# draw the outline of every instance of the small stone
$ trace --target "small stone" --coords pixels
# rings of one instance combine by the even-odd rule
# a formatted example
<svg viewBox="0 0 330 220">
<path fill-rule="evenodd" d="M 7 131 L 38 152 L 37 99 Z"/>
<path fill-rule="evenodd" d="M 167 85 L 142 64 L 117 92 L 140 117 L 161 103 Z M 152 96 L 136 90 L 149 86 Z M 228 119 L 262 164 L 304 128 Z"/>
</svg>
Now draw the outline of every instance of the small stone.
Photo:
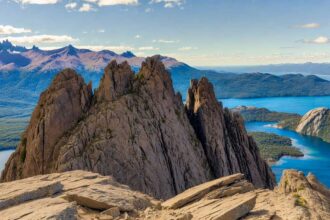
<svg viewBox="0 0 330 220">
<path fill-rule="evenodd" d="M 110 215 L 111 216 L 115 218 L 119 216 L 120 216 L 120 211 L 118 207 L 113 207 L 111 208 L 110 208 L 102 212 L 102 214 Z"/>
</svg>

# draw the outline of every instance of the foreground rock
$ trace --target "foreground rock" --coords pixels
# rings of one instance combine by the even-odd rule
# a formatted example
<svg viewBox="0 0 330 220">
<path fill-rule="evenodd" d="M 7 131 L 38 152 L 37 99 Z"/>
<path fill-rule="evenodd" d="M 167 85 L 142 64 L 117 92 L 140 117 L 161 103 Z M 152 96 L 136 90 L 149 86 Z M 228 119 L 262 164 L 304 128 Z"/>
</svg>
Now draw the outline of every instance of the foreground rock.
<svg viewBox="0 0 330 220">
<path fill-rule="evenodd" d="M 85 170 L 113 176 L 121 183 L 129 185 L 132 189 L 141 191 L 157 198 L 169 198 L 193 186 L 223 176 L 241 172 L 258 187 L 273 187 L 275 182 L 274 177 L 266 163 L 261 158 L 255 143 L 247 134 L 240 117 L 222 108 L 215 97 L 212 86 L 205 77 L 198 82 L 194 80 L 188 94 L 189 98 L 186 109 L 179 94 L 175 93 L 170 76 L 166 70 L 159 57 L 152 57 L 144 62 L 139 73 L 135 75 L 127 63 L 118 64 L 114 61 L 107 66 L 99 87 L 93 96 L 89 86 L 84 83 L 81 77 L 71 70 L 66 70 L 58 74 L 51 85 L 42 95 L 19 145 L 16 151 L 10 158 L 2 174 L 2 182 L 29 177 L 34 175 L 75 170 Z"/>
<path fill-rule="evenodd" d="M 330 215 L 330 191 L 317 181 L 316 177 L 311 174 L 306 177 L 300 172 L 293 170 L 285 171 L 279 186 L 274 191 L 257 189 L 250 183 L 244 179 L 244 175 L 240 173 L 213 180 L 191 188 L 165 201 L 160 201 L 142 193 L 135 191 L 124 185 L 119 184 L 111 177 L 102 176 L 98 174 L 85 171 L 74 171 L 36 176 L 8 183 L 0 183 L 0 203 L 7 205 L 0 208 L 0 214 L 1 220 L 23 219 L 28 220 L 51 219 L 67 220 L 84 219 L 118 219 L 185 220 L 209 220 L 262 219 L 266 220 L 277 219 L 329 219 Z"/>
<path fill-rule="evenodd" d="M 80 213 L 84 216 L 88 218 L 96 211 L 100 216 L 102 212 L 112 208 L 116 208 L 119 213 L 132 212 L 137 212 L 146 208 L 159 206 L 159 202 L 149 196 L 131 190 L 126 186 L 119 184 L 110 177 L 105 177 L 98 174 L 82 171 L 73 171 L 64 173 L 57 173 L 46 175 L 31 177 L 26 179 L 0 184 L 0 213 L 1 219 L 79 219 Z M 106 213 L 114 213 L 109 211 Z"/>
<path fill-rule="evenodd" d="M 0 208 L 0 213 L 1 219 L 78 219 L 123 219 L 128 217 L 132 219 L 179 219 L 183 217 L 187 219 L 236 219 L 245 215 L 254 207 L 256 199 L 256 193 L 247 191 L 251 191 L 255 188 L 244 179 L 242 174 L 237 174 L 208 182 L 190 189 L 163 203 L 153 198 L 138 192 L 133 191 L 126 186 L 119 184 L 110 177 L 105 177 L 98 174 L 91 173 L 84 171 L 73 171 L 64 173 L 58 173 L 33 177 L 8 183 L 0 184 L 0 192 L 2 204 L 9 204 Z M 48 193 L 45 193 L 45 186 L 48 186 Z"/>
<path fill-rule="evenodd" d="M 295 130 L 300 133 L 305 135 L 309 135 L 319 137 L 325 141 L 330 142 L 330 110 L 326 108 L 317 108 L 310 111 L 303 116 Z"/>
<path fill-rule="evenodd" d="M 273 191 L 267 190 L 257 190 L 257 200 L 255 208 L 253 209 L 245 219 L 284 219 L 321 220 L 330 219 L 330 190 L 328 189 L 320 183 L 318 181 L 314 175 L 309 174 L 306 178 L 303 173 L 295 170 L 284 170 L 279 186 Z"/>
</svg>

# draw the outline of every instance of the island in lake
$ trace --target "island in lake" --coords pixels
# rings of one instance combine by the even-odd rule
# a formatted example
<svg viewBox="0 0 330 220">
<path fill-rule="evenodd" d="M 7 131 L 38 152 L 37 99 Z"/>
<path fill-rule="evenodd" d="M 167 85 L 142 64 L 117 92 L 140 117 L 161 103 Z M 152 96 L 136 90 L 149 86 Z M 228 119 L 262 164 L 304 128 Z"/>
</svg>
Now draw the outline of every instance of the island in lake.
<svg viewBox="0 0 330 220">
<path fill-rule="evenodd" d="M 260 151 L 261 157 L 265 160 L 270 164 L 272 164 L 279 160 L 282 156 L 285 156 L 300 157 L 304 156 L 303 152 L 298 148 L 293 146 L 292 144 L 292 140 L 290 138 L 271 133 L 261 132 L 250 132 L 249 134 L 254 138 Z"/>
<path fill-rule="evenodd" d="M 272 111 L 266 108 L 259 108 L 252 106 L 239 106 L 232 109 L 232 111 L 240 113 L 246 122 L 276 122 L 276 127 L 284 129 L 292 130 L 301 134 L 311 136 L 318 137 L 327 142 L 330 142 L 330 109 L 323 107 L 316 108 L 311 110 L 302 116 L 298 114 Z"/>
</svg>

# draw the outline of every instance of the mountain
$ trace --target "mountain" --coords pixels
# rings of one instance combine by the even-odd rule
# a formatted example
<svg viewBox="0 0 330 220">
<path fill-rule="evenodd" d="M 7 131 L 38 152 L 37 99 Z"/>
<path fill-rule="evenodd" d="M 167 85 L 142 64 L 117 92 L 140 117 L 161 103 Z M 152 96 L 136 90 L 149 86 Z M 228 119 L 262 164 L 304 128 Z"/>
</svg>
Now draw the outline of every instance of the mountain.
<svg viewBox="0 0 330 220">
<path fill-rule="evenodd" d="M 59 71 L 65 68 L 71 68 L 83 71 L 97 72 L 102 70 L 112 60 L 117 60 L 118 63 L 126 61 L 133 67 L 140 67 L 145 58 L 141 57 L 136 57 L 132 52 L 128 51 L 121 54 L 117 54 L 114 52 L 107 50 L 103 50 L 98 52 L 85 49 L 79 49 L 69 45 L 65 47 L 53 50 L 42 50 L 35 46 L 30 49 L 23 47 L 13 45 L 10 41 L 3 41 L 0 45 L 0 71 L 40 72 L 53 72 Z M 184 65 L 173 58 L 165 57 L 161 57 L 162 61 L 168 70 L 169 68 Z"/>
<path fill-rule="evenodd" d="M 276 64 L 264 65 L 248 66 L 226 67 L 220 67 L 214 68 L 218 71 L 226 71 L 246 73 L 247 72 L 264 72 L 276 74 L 298 73 L 305 74 L 326 75 L 330 75 L 330 63 L 319 63 L 305 62 L 307 63 L 295 64 Z"/>
<path fill-rule="evenodd" d="M 256 143 L 246 132 L 242 118 L 226 109 L 216 100 L 212 84 L 205 78 L 193 80 L 188 93 L 190 98 L 184 106 L 180 93 L 175 93 L 171 78 L 159 56 L 155 56 L 144 61 L 138 74 L 134 74 L 127 62 L 119 64 L 114 60 L 108 65 L 97 89 L 93 93 L 90 85 L 85 84 L 83 78 L 74 71 L 69 69 L 64 70 L 56 76 L 47 90 L 42 93 L 28 125 L 15 152 L 7 162 L 1 178 L 5 182 L 41 174 L 74 170 L 86 170 L 114 176 L 119 182 L 158 198 L 169 198 L 193 186 L 215 178 L 240 172 L 257 187 L 273 188 L 275 184 L 274 176 L 265 161 L 261 159 Z"/>
<path fill-rule="evenodd" d="M 319 137 L 325 141 L 330 142 L 330 109 L 324 108 L 320 107 L 322 108 L 317 108 L 312 110 L 308 112 L 302 117 L 297 126 L 295 130 L 299 133 L 306 135 L 309 135 Z"/>
<path fill-rule="evenodd" d="M 306 76 L 299 74 L 289 74 L 277 76 L 275 75 L 264 73 L 228 74 L 223 73 L 217 75 L 214 80 L 211 76 L 211 80 L 214 84 L 216 89 L 215 91 L 218 98 L 243 98 L 272 97 L 295 96 L 321 96 L 330 95 L 330 82 L 313 75 Z"/>
</svg>

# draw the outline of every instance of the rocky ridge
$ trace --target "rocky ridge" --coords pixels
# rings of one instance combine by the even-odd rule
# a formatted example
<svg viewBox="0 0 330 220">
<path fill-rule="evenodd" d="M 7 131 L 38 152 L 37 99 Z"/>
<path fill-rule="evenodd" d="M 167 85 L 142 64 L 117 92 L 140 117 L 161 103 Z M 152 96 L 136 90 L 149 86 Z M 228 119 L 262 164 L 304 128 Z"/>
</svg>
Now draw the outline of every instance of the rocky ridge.
<svg viewBox="0 0 330 220">
<path fill-rule="evenodd" d="M 107 66 L 99 88 L 92 94 L 91 85 L 86 85 L 80 76 L 72 70 L 66 70 L 58 74 L 49 88 L 42 94 L 28 126 L 16 151 L 10 158 L 2 174 L 2 181 L 9 181 L 29 177 L 34 175 L 77 170 L 85 170 L 112 176 L 120 183 L 129 185 L 133 190 L 138 190 L 158 198 L 169 198 L 193 186 L 222 176 L 240 172 L 257 187 L 274 187 L 275 181 L 269 167 L 261 158 L 255 143 L 247 134 L 240 116 L 222 108 L 215 97 L 212 86 L 205 77 L 198 81 L 193 81 L 188 93 L 188 100 L 186 106 L 182 103 L 181 95 L 174 91 L 171 78 L 158 56 L 146 59 L 138 73 L 134 74 L 127 62 L 119 64 L 114 60 Z"/>
<path fill-rule="evenodd" d="M 239 173 L 213 180 L 191 188 L 165 201 L 158 200 L 147 195 L 132 190 L 127 186 L 119 184 L 111 177 L 85 171 L 73 171 L 36 176 L 8 183 L 0 183 L 0 218 L 5 220 L 14 219 L 32 220 L 43 219 L 63 219 L 68 220 L 83 219 L 101 219 L 105 220 L 120 219 L 151 219 L 164 220 L 168 219 L 179 220 L 202 219 L 232 220 L 239 219 L 261 219 L 265 220 L 278 219 L 329 219 L 330 211 L 329 190 L 319 183 L 311 173 L 306 177 L 300 172 L 293 170 L 285 171 L 280 184 L 274 191 L 257 189 L 250 183 L 244 179 L 244 175 Z"/>
<path fill-rule="evenodd" d="M 326 108 L 317 108 L 310 111 L 303 116 L 300 121 L 297 127 L 296 126 L 296 131 L 302 134 L 307 135 L 316 136 L 321 138 L 326 141 L 330 142 L 330 110 Z"/>
</svg>

